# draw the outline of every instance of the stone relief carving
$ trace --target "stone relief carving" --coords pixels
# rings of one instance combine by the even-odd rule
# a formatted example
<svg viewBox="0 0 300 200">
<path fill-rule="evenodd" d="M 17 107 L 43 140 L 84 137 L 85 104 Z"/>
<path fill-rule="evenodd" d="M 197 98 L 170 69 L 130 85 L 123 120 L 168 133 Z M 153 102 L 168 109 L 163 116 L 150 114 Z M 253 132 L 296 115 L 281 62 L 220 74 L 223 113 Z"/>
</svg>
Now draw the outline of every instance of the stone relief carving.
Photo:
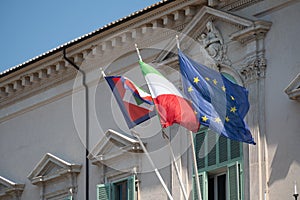
<svg viewBox="0 0 300 200">
<path fill-rule="evenodd" d="M 264 55 L 259 56 L 261 57 L 255 58 L 257 57 L 247 59 L 244 63 L 244 67 L 240 70 L 240 74 L 241 74 L 244 80 L 244 81 L 249 82 L 265 77 L 266 67 L 266 60 L 264 57 Z"/>
<path fill-rule="evenodd" d="M 228 58 L 226 54 L 227 52 L 227 47 L 224 43 L 223 37 L 222 36 L 220 32 L 214 25 L 212 22 L 213 21 L 210 21 L 206 23 L 207 33 L 202 33 L 201 35 L 200 42 L 206 51 L 207 51 L 208 55 L 212 57 L 217 63 L 221 63 L 226 65 L 230 65 L 232 64 L 230 60 Z"/>
</svg>

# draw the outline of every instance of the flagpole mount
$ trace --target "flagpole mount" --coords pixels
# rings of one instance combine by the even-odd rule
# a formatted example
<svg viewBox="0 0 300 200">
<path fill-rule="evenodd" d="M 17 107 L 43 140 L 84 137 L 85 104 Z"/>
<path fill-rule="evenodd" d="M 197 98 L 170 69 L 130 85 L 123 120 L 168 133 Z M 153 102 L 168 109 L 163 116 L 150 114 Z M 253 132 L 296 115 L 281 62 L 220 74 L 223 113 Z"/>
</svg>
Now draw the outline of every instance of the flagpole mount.
<svg viewBox="0 0 300 200">
<path fill-rule="evenodd" d="M 299 194 L 293 194 L 293 195 L 295 199 L 296 200 L 298 199 Z"/>
</svg>

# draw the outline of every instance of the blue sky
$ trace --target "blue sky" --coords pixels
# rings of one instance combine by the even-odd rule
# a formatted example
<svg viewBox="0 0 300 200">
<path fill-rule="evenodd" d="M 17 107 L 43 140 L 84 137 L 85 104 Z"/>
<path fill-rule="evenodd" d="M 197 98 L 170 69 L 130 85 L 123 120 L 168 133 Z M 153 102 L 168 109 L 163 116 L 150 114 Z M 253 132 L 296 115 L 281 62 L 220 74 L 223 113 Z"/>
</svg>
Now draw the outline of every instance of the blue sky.
<svg viewBox="0 0 300 200">
<path fill-rule="evenodd" d="M 111 22 L 128 15 L 147 6 L 151 5 L 159 1 L 157 0 L 0 0 L 0 72 L 4 70 L 22 63 L 49 50 L 85 34 L 95 30 Z"/>
</svg>

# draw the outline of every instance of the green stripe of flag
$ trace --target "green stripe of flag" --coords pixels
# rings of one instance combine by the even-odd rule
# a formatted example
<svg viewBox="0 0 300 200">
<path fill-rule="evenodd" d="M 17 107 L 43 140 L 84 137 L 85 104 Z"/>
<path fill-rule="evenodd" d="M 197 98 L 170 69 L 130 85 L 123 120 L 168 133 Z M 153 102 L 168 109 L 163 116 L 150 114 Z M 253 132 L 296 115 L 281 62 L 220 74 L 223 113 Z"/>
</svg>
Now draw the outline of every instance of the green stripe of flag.
<svg viewBox="0 0 300 200">
<path fill-rule="evenodd" d="M 150 73 L 153 73 L 159 75 L 163 77 L 161 73 L 154 68 L 148 64 L 143 62 L 144 61 L 139 61 L 140 67 L 144 76 L 145 76 Z"/>
</svg>

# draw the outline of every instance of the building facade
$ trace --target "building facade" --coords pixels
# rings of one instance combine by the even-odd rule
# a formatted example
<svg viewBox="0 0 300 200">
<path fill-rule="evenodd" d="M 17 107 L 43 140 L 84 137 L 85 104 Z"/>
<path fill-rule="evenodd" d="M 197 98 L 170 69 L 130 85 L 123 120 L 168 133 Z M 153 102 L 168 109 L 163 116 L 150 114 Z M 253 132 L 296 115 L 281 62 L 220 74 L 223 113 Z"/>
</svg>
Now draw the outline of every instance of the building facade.
<svg viewBox="0 0 300 200">
<path fill-rule="evenodd" d="M 39 199 L 43 200 L 84 199 L 126 199 L 130 200 L 169 199 L 166 190 L 176 199 L 185 199 L 185 195 L 180 185 L 181 181 L 189 199 L 199 199 L 195 189 L 195 176 L 192 158 L 192 148 L 195 149 L 202 199 L 259 200 L 293 199 L 300 173 L 299 141 L 300 97 L 300 58 L 298 54 L 300 48 L 299 35 L 300 2 L 293 0 L 288 1 L 278 0 L 167 0 L 155 4 L 60 46 L 0 74 L 0 200 L 12 199 L 25 200 Z M 181 50 L 193 59 L 218 71 L 232 81 L 247 88 L 249 92 L 250 109 L 245 119 L 257 144 L 251 145 L 229 140 L 202 126 L 194 136 L 195 146 L 191 146 L 187 131 L 178 125 L 170 126 L 163 134 L 157 116 L 130 130 L 127 126 L 113 94 L 103 77 L 102 70 L 108 75 L 124 75 L 146 90 L 148 90 L 138 64 L 138 58 L 134 44 L 137 44 L 144 62 L 151 64 L 181 90 L 181 84 L 175 36 L 179 36 Z M 142 145 L 134 135 L 135 131 L 140 135 Z M 157 174 L 160 174 L 165 184 L 164 188 Z M 149 162 L 147 151 L 155 166 Z M 171 151 L 173 151 L 176 161 L 175 166 Z"/>
</svg>

